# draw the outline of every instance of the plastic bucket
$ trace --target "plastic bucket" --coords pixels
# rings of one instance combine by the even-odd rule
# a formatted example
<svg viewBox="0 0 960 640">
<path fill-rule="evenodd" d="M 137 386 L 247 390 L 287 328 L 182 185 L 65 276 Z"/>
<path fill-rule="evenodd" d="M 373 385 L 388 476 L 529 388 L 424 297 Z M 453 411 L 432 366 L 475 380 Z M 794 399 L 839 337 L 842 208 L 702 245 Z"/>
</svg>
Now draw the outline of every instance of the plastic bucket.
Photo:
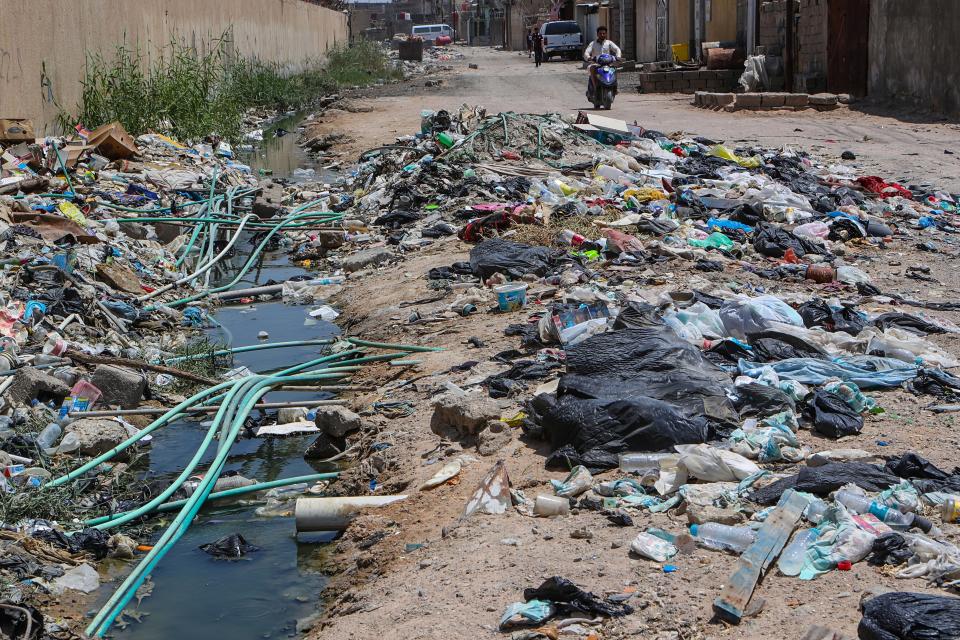
<svg viewBox="0 0 960 640">
<path fill-rule="evenodd" d="M 512 283 L 495 287 L 495 291 L 497 295 L 498 304 L 500 311 L 505 312 L 519 310 L 526 304 L 526 295 L 527 285 L 522 283 Z"/>
</svg>

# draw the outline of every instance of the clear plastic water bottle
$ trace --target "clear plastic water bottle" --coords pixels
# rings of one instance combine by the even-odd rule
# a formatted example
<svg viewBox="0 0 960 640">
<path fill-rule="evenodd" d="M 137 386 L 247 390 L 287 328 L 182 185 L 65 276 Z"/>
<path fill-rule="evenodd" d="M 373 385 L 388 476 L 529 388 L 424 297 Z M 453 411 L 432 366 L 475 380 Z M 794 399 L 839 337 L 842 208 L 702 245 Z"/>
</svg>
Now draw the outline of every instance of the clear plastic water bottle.
<svg viewBox="0 0 960 640">
<path fill-rule="evenodd" d="M 803 565 L 807 548 L 816 540 L 819 535 L 818 529 L 814 528 L 800 530 L 794 535 L 792 540 L 783 551 L 778 561 L 778 568 L 780 572 L 787 576 L 794 576 L 799 575 Z"/>
<path fill-rule="evenodd" d="M 37 444 L 43 449 L 49 449 L 56 443 L 62 433 L 62 429 L 60 425 L 54 422 L 51 422 L 42 430 L 37 438 Z"/>
<path fill-rule="evenodd" d="M 836 493 L 836 500 L 852 511 L 858 514 L 870 513 L 892 528 L 899 530 L 905 530 L 916 527 L 928 532 L 932 527 L 932 522 L 913 513 L 902 513 L 894 507 L 888 506 L 864 496 L 859 495 L 850 491 L 842 489 Z"/>
<path fill-rule="evenodd" d="M 691 535 L 695 538 L 698 544 L 711 549 L 737 552 L 742 553 L 754 542 L 756 535 L 752 528 L 741 526 L 731 526 L 718 523 L 709 522 L 700 525 L 694 524 L 690 526 Z"/>
<path fill-rule="evenodd" d="M 664 453 L 625 453 L 619 455 L 619 467 L 622 472 L 631 473 L 644 473 L 648 471 L 660 469 L 661 460 L 672 458 L 676 458 L 678 454 Z"/>
<path fill-rule="evenodd" d="M 817 499 L 809 504 L 806 509 L 804 515 L 812 524 L 818 524 L 829 506 L 825 501 Z"/>
</svg>

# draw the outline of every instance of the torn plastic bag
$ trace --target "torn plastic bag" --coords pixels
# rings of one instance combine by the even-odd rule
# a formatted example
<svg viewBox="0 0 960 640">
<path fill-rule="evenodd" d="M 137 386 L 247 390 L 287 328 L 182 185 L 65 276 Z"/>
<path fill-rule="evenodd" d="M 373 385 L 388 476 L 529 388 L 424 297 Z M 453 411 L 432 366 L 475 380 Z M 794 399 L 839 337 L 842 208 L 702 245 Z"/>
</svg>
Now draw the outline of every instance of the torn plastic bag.
<svg viewBox="0 0 960 640">
<path fill-rule="evenodd" d="M 750 346 L 734 338 L 728 338 L 711 342 L 709 349 L 703 352 L 704 358 L 717 365 L 730 365 L 735 364 L 742 358 L 752 358 L 753 352 Z"/>
<path fill-rule="evenodd" d="M 514 627 L 539 625 L 545 622 L 555 615 L 556 609 L 550 602 L 534 600 L 523 603 L 513 603 L 508 606 L 501 617 L 499 625 L 500 630 L 506 630 Z"/>
<path fill-rule="evenodd" d="M 693 477 L 706 482 L 731 482 L 743 480 L 761 470 L 755 463 L 741 455 L 704 444 L 688 444 L 674 447 L 680 455 L 678 462 L 678 484 L 685 484 L 687 477 Z M 686 477 L 682 477 L 685 471 Z"/>
<path fill-rule="evenodd" d="M 803 319 L 805 326 L 809 328 L 820 326 L 831 332 L 841 331 L 855 337 L 866 326 L 867 320 L 866 316 L 849 305 L 844 306 L 838 310 L 832 309 L 823 299 L 816 298 L 803 304 L 799 307 L 798 312 Z"/>
<path fill-rule="evenodd" d="M 855 383 L 863 390 L 896 388 L 916 375 L 917 367 L 895 359 L 870 356 L 836 357 L 830 361 L 807 358 L 795 358 L 769 363 L 759 363 L 744 361 L 738 363 L 740 373 L 755 378 L 760 376 L 765 367 L 771 367 L 781 379 L 791 380 L 810 385 L 821 385 L 833 378 Z"/>
<path fill-rule="evenodd" d="M 470 254 L 470 262 L 473 274 L 485 280 L 496 273 L 502 273 L 517 279 L 528 273 L 542 276 L 546 274 L 559 263 L 562 254 L 547 247 L 530 245 L 498 239 L 491 239 L 483 242 L 472 248 Z"/>
<path fill-rule="evenodd" d="M 813 397 L 804 408 L 804 416 L 812 422 L 814 431 L 834 439 L 859 433 L 863 428 L 864 424 L 863 417 L 847 405 L 843 398 L 831 392 L 820 389 L 816 391 Z"/>
<path fill-rule="evenodd" d="M 797 257 L 803 257 L 808 254 L 821 255 L 826 255 L 830 254 L 821 244 L 807 237 L 798 236 L 780 226 L 770 225 L 761 225 L 756 231 L 752 243 L 755 250 L 762 255 L 775 258 L 782 258 L 788 249 L 792 249 Z"/>
<path fill-rule="evenodd" d="M 494 398 L 501 398 L 506 397 L 517 391 L 521 391 L 526 388 L 522 381 L 529 380 L 538 380 L 548 377 L 557 369 L 561 367 L 560 363 L 554 361 L 540 362 L 533 360 L 524 360 L 516 362 L 506 371 L 488 377 L 484 382 L 488 387 L 489 395 Z"/>
<path fill-rule="evenodd" d="M 719 314 L 727 334 L 742 340 L 746 340 L 749 334 L 762 332 L 774 328 L 774 323 L 782 323 L 795 326 L 803 326 L 803 320 L 792 308 L 783 301 L 773 296 L 760 296 L 753 298 L 746 297 L 733 301 L 729 301 L 720 309 Z"/>
<path fill-rule="evenodd" d="M 582 465 L 593 471 L 619 467 L 619 453 L 646 451 L 667 451 L 677 444 L 706 442 L 716 436 L 704 416 L 688 417 L 672 404 L 639 395 L 629 400 L 586 399 L 567 394 L 558 399 L 550 394 L 542 394 L 529 403 L 530 420 L 540 426 L 544 434 L 551 442 L 554 452 L 547 461 L 547 466 L 568 468 L 572 465 Z"/>
<path fill-rule="evenodd" d="M 678 337 L 669 327 L 663 325 L 639 329 L 624 329 L 594 336 L 567 350 L 567 374 L 562 377 L 559 387 L 560 394 L 571 394 L 582 398 L 617 399 L 644 396 L 669 402 L 691 417 L 704 417 L 735 429 L 740 420 L 727 395 L 730 379 L 727 373 L 705 360 L 697 348 Z"/>
<path fill-rule="evenodd" d="M 943 398 L 948 398 L 960 395 L 960 378 L 939 369 L 923 367 L 919 369 L 916 377 L 907 384 L 907 388 L 916 395 L 923 393 Z"/>
<path fill-rule="evenodd" d="M 885 467 L 887 471 L 907 480 L 921 493 L 929 493 L 937 491 L 951 493 L 960 493 L 960 467 L 955 467 L 952 473 L 948 474 L 914 452 L 909 452 L 900 456 L 889 459 Z"/>
<path fill-rule="evenodd" d="M 819 534 L 816 540 L 808 547 L 799 576 L 803 580 L 810 580 L 835 568 L 838 562 L 844 560 L 854 563 L 864 559 L 871 552 L 876 536 L 857 526 L 844 506 L 838 502 L 828 506 L 817 526 Z"/>
<path fill-rule="evenodd" d="M 551 480 L 551 484 L 557 496 L 569 498 L 578 496 L 590 489 L 593 483 L 593 478 L 589 471 L 583 466 L 577 466 L 572 469 L 570 473 L 563 481 Z"/>
<path fill-rule="evenodd" d="M 246 555 L 247 553 L 259 551 L 259 547 L 249 544 L 241 534 L 237 533 L 231 535 L 225 536 L 211 543 L 207 543 L 199 546 L 199 549 L 217 558 L 239 558 Z"/>
<path fill-rule="evenodd" d="M 763 356 L 766 361 L 776 361 L 789 358 L 798 357 L 821 359 L 829 359 L 829 354 L 818 345 L 800 336 L 775 329 L 770 329 L 765 331 L 750 333 L 748 339 L 751 345 L 755 347 L 758 360 Z M 798 355 L 787 356 L 790 352 Z"/>
<path fill-rule="evenodd" d="M 373 222 L 374 225 L 381 226 L 394 230 L 404 228 L 420 219 L 420 215 L 414 212 L 398 210 L 387 213 L 380 216 Z"/>
<path fill-rule="evenodd" d="M 814 494 L 823 497 L 849 483 L 855 484 L 868 492 L 879 492 L 899 483 L 900 479 L 889 473 L 882 467 L 866 463 L 852 462 L 830 463 L 815 467 L 802 467 L 799 472 L 795 486 L 797 490 Z"/>
<path fill-rule="evenodd" d="M 629 605 L 602 600 L 591 592 L 584 591 L 569 580 L 562 577 L 554 576 L 546 580 L 537 588 L 526 588 L 523 594 L 525 601 L 538 600 L 551 602 L 558 607 L 558 613 L 565 615 L 571 615 L 586 614 L 591 617 L 599 615 L 614 617 L 619 617 L 633 613 L 633 608 Z"/>
<path fill-rule="evenodd" d="M 906 562 L 913 556 L 913 552 L 909 547 L 906 540 L 900 533 L 894 532 L 889 532 L 875 539 L 872 547 L 871 554 L 867 559 L 868 564 L 875 566 L 891 565 L 896 566 L 900 565 Z"/>
<path fill-rule="evenodd" d="M 917 316 L 900 312 L 888 312 L 880 315 L 873 319 L 873 324 L 881 329 L 886 329 L 889 327 L 896 327 L 921 336 L 933 333 L 934 334 L 946 333 L 948 330 L 944 327 Z"/>
<path fill-rule="evenodd" d="M 663 320 L 660 316 L 656 307 L 648 303 L 635 300 L 629 300 L 622 308 L 613 324 L 613 330 L 628 328 L 643 328 L 663 325 Z"/>
<path fill-rule="evenodd" d="M 785 393 L 777 388 L 758 383 L 750 383 L 745 385 L 739 385 L 735 387 L 735 394 L 734 405 L 742 418 L 754 417 L 762 418 L 786 411 L 795 411 L 794 401 Z"/>
<path fill-rule="evenodd" d="M 862 640 L 957 640 L 960 636 L 960 598 L 950 597 L 924 593 L 900 592 L 889 592 L 871 598 L 863 604 L 863 616 L 858 626 L 858 637 Z"/>
</svg>

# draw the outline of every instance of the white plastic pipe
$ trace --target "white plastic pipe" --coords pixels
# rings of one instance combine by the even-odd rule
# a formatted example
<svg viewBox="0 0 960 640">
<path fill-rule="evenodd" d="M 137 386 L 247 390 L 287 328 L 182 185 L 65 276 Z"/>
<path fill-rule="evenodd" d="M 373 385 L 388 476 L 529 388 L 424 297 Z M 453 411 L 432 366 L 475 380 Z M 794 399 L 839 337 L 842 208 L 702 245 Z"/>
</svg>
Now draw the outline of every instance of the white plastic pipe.
<svg viewBox="0 0 960 640">
<path fill-rule="evenodd" d="M 296 501 L 295 512 L 296 532 L 338 531 L 346 528 L 355 516 L 366 509 L 380 507 L 406 499 L 408 495 L 389 495 L 383 496 L 300 498 Z"/>
</svg>

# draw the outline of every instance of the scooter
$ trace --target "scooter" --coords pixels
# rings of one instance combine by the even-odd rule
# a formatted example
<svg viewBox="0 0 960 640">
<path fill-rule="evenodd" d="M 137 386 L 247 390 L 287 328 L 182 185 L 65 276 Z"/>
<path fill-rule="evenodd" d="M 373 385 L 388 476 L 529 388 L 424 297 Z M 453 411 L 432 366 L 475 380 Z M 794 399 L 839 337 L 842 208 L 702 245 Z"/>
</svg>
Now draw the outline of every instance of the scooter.
<svg viewBox="0 0 960 640">
<path fill-rule="evenodd" d="M 615 96 L 618 91 L 615 63 L 617 58 L 609 54 L 602 54 L 595 59 L 598 66 L 595 73 L 597 82 L 594 82 L 594 74 L 590 75 L 586 96 L 596 109 L 604 108 L 610 111 Z"/>
</svg>

